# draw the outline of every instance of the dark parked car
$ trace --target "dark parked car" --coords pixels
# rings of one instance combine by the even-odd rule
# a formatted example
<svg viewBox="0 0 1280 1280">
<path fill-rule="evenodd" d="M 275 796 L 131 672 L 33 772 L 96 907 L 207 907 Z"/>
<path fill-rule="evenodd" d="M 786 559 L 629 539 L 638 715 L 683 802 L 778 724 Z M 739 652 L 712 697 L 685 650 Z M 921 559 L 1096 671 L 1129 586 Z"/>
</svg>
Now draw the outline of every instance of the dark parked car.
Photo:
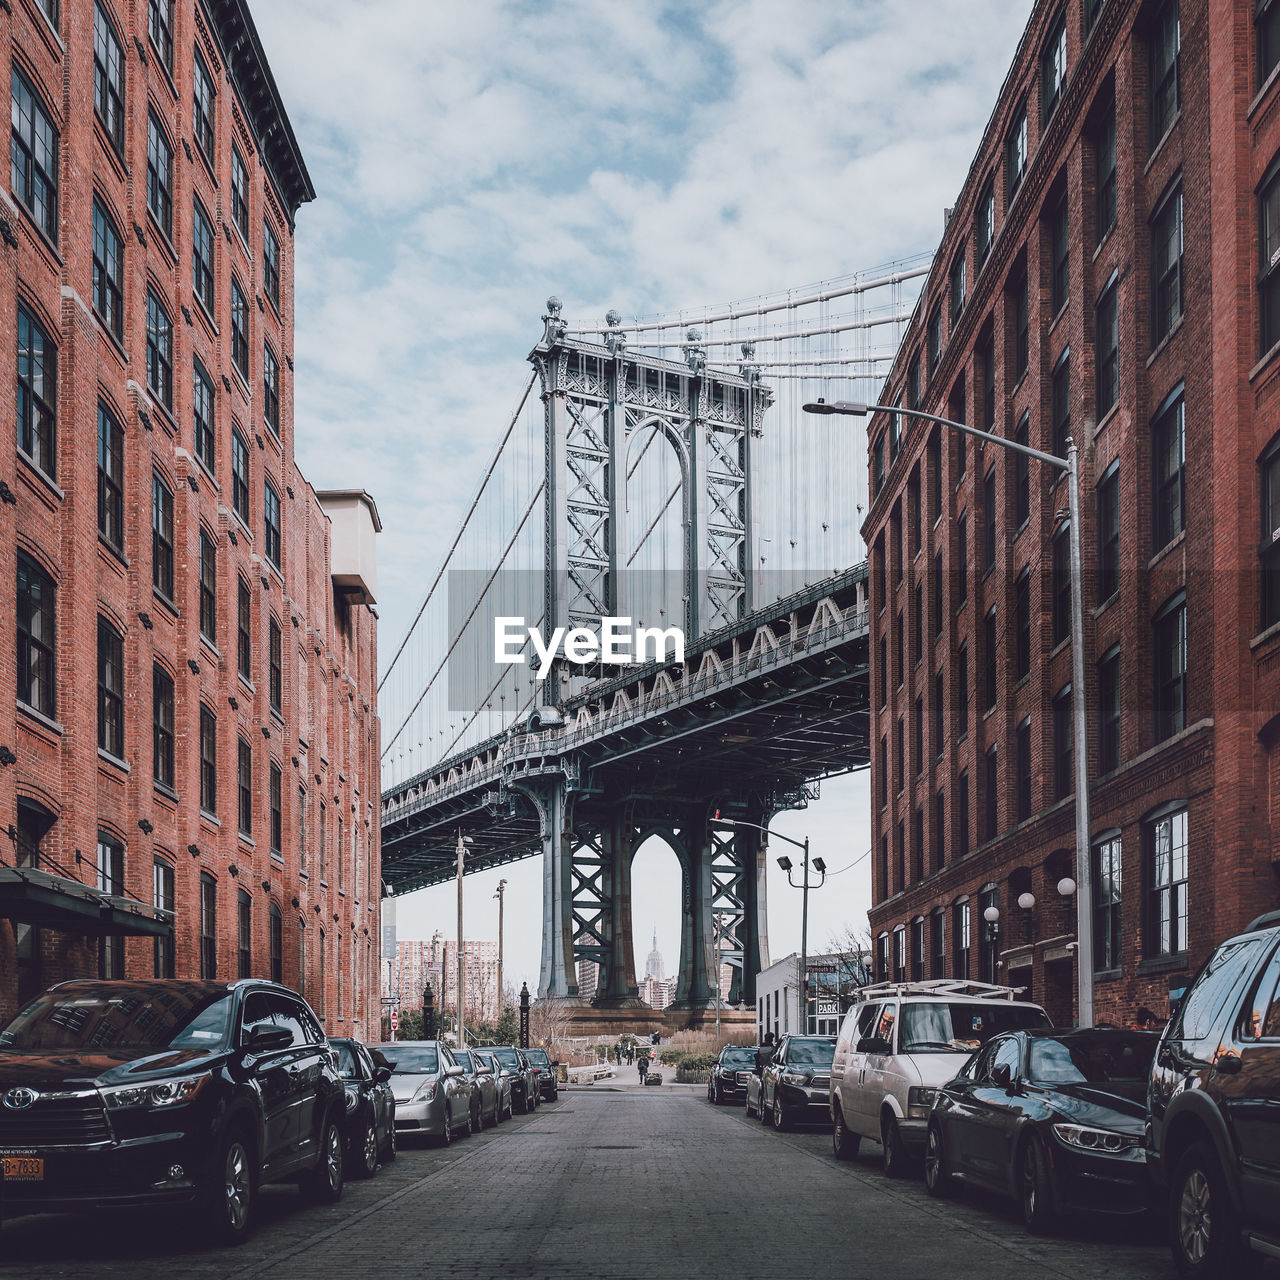
<svg viewBox="0 0 1280 1280">
<path fill-rule="evenodd" d="M 488 1049 L 478 1049 L 469 1051 L 489 1066 L 495 1085 L 497 1100 L 497 1123 L 512 1117 L 513 1111 L 512 1089 L 514 1074 Z"/>
<path fill-rule="evenodd" d="M 370 1178 L 376 1173 L 380 1160 L 389 1163 L 396 1158 L 395 1103 L 390 1083 L 391 1071 L 385 1059 L 378 1063 L 364 1044 L 353 1039 L 331 1038 L 330 1044 L 338 1056 L 338 1068 L 346 1093 L 345 1145 L 347 1169 L 354 1178 Z"/>
<path fill-rule="evenodd" d="M 60 984 L 28 1004 L 0 1032 L 0 1215 L 191 1204 L 217 1240 L 236 1243 L 250 1230 L 259 1183 L 296 1179 L 310 1200 L 333 1204 L 343 1192 L 344 1091 L 320 1024 L 303 999 L 282 986 L 260 981 L 73 981 Z"/>
<path fill-rule="evenodd" d="M 1147 1145 L 1152 1177 L 1167 1193 L 1171 1248 L 1176 1266 L 1183 1276 L 1224 1276 L 1245 1274 L 1260 1255 L 1280 1257 L 1280 911 L 1256 919 L 1246 932 L 1220 944 L 1193 981 L 1160 1040 L 1149 1083 Z"/>
<path fill-rule="evenodd" d="M 537 1082 L 540 1096 L 543 1101 L 556 1101 L 558 1097 L 558 1085 L 555 1069 L 556 1064 L 552 1063 L 546 1050 L 539 1048 L 530 1048 L 524 1054 L 537 1075 Z"/>
<path fill-rule="evenodd" d="M 937 1089 L 927 1129 L 925 1153 L 925 1185 L 933 1195 L 944 1195 L 956 1179 L 986 1186 L 1018 1200 L 1026 1226 L 1035 1233 L 1050 1230 L 1061 1213 L 1078 1210 L 1125 1214 L 1144 1211 L 1150 1203 L 1143 1134 L 1146 1084 L 1158 1037 L 1148 1032 L 1101 1029 L 1057 1031 L 1046 1029 L 1011 1032 L 994 1037 L 968 1060 L 955 1079 Z"/>
<path fill-rule="evenodd" d="M 471 1127 L 474 1132 L 479 1132 L 484 1128 L 499 1123 L 499 1090 L 489 1063 L 473 1050 L 453 1050 L 453 1058 L 464 1071 L 464 1077 L 472 1087 L 471 1114 Z"/>
<path fill-rule="evenodd" d="M 524 1051 L 512 1046 L 500 1046 L 487 1050 L 511 1074 L 512 1104 L 514 1108 L 525 1113 L 533 1112 L 539 1104 L 540 1096 L 536 1075 Z"/>
<path fill-rule="evenodd" d="M 756 1047 L 730 1045 L 723 1048 L 717 1061 L 713 1066 L 708 1084 L 708 1100 L 717 1106 L 728 1102 L 745 1102 L 748 1078 L 754 1073 L 757 1051 Z"/>
<path fill-rule="evenodd" d="M 761 1120 L 782 1131 L 800 1122 L 830 1123 L 829 1097 L 831 1065 L 834 1057 L 835 1037 L 784 1035 L 757 1077 L 750 1077 L 747 1084 L 746 1107 L 748 1114 L 757 1113 Z"/>
</svg>

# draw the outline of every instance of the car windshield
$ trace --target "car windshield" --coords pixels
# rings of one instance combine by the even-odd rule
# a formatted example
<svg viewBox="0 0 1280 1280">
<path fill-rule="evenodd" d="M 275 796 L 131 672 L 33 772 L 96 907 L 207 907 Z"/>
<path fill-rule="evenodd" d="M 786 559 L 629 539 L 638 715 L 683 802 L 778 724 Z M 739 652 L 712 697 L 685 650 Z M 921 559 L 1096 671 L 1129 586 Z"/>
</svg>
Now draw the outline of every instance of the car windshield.
<svg viewBox="0 0 1280 1280">
<path fill-rule="evenodd" d="M 47 992 L 19 1011 L 0 1034 L 0 1049 L 83 1051 L 106 1052 L 215 1047 L 227 1039 L 234 1000 L 227 988 L 205 983 L 183 984 L 109 983 Z"/>
<path fill-rule="evenodd" d="M 899 1049 L 900 1053 L 943 1052 L 968 1054 L 979 1048 L 995 1034 L 1013 1030 L 1049 1026 L 1048 1017 L 1037 1007 L 992 1001 L 970 1002 L 916 1001 L 903 1005 Z"/>
<path fill-rule="evenodd" d="M 833 1040 L 819 1039 L 792 1039 L 789 1044 L 787 1055 L 788 1064 L 807 1065 L 829 1065 L 833 1061 L 835 1044 Z"/>
<path fill-rule="evenodd" d="M 458 1064 L 465 1072 L 472 1073 L 476 1071 L 478 1065 L 469 1051 L 461 1051 L 455 1050 L 453 1055 L 455 1060 Z"/>
<path fill-rule="evenodd" d="M 391 1061 L 395 1064 L 392 1069 L 394 1074 L 430 1074 L 437 1071 L 439 1059 L 436 1046 L 413 1046 L 396 1044 L 385 1047 L 385 1051 Z"/>
<path fill-rule="evenodd" d="M 1100 1084 L 1145 1079 L 1149 1073 L 1158 1039 L 1154 1033 L 1108 1033 L 1094 1036 L 1074 1035 L 1068 1040 L 1036 1037 L 1032 1039 L 1027 1073 L 1030 1080 L 1038 1084 Z"/>
<path fill-rule="evenodd" d="M 498 1048 L 491 1051 L 494 1058 L 501 1063 L 510 1069 L 515 1070 L 519 1070 L 519 1062 L 516 1050 L 512 1048 Z"/>
<path fill-rule="evenodd" d="M 754 1067 L 756 1059 L 756 1050 L 751 1047 L 729 1047 L 722 1052 L 721 1061 L 724 1066 L 749 1066 Z"/>
<path fill-rule="evenodd" d="M 544 1067 L 549 1067 L 549 1060 L 546 1051 L 541 1049 L 531 1049 L 527 1051 L 527 1055 L 533 1065 Z"/>
</svg>

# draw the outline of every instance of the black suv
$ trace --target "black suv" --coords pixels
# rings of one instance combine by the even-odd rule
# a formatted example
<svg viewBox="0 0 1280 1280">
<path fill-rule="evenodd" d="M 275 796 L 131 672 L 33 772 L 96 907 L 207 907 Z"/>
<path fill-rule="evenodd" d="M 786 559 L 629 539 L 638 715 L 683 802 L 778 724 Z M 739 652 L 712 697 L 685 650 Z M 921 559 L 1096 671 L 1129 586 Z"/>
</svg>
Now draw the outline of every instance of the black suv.
<svg viewBox="0 0 1280 1280">
<path fill-rule="evenodd" d="M 0 1033 L 0 1216 L 184 1203 L 194 1206 L 216 1240 L 235 1244 L 248 1233 L 259 1183 L 295 1178 L 309 1200 L 332 1204 L 342 1195 L 344 1090 L 320 1024 L 302 997 L 277 984 L 254 980 L 234 981 L 65 981 L 22 1008 Z"/>
<path fill-rule="evenodd" d="M 1179 1272 L 1185 1276 L 1235 1276 L 1262 1256 L 1280 1257 L 1280 911 L 1257 918 L 1244 933 L 1220 944 L 1188 988 L 1157 1049 L 1148 1092 L 1147 1148 L 1149 1168 L 1158 1185 L 1167 1190 L 1171 1249 Z"/>
<path fill-rule="evenodd" d="M 538 1088 L 541 1100 L 555 1102 L 558 1098 L 558 1084 L 555 1068 L 556 1064 L 552 1063 L 546 1050 L 539 1048 L 530 1048 L 524 1052 L 536 1075 Z"/>
</svg>

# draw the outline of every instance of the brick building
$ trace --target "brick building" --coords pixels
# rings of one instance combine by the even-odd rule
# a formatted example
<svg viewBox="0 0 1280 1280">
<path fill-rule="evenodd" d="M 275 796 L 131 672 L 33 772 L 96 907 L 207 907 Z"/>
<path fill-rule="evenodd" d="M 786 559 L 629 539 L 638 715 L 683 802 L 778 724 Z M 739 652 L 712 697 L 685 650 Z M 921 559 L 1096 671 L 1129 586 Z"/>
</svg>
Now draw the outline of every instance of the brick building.
<svg viewBox="0 0 1280 1280">
<path fill-rule="evenodd" d="M 334 1033 L 377 1029 L 376 909 L 380 897 L 373 538 L 377 510 L 361 491 L 317 494 L 295 467 L 293 403 L 294 214 L 315 195 L 244 0 L 15 0 L 0 13 L 0 47 L 11 67 L 11 167 L 0 205 L 0 397 L 16 408 L 17 431 L 0 455 L 0 575 L 17 587 L 0 605 L 17 648 L 0 661 L 0 803 L 11 846 L 0 854 L 0 1019 L 45 985 L 76 975 L 274 976 L 304 992 Z"/>
<path fill-rule="evenodd" d="M 1240 0 L 1038 0 L 948 225 L 881 402 L 928 410 L 1062 455 L 1069 435 L 1081 450 L 1096 1019 L 1126 1024 L 1139 1004 L 1161 1013 L 1213 945 L 1280 900 L 1280 4 Z M 881 977 L 965 976 L 1025 984 L 1058 1021 L 1071 1021 L 1075 987 L 1073 882 L 1075 874 L 1066 480 L 1041 464 L 909 418 L 879 414 L 870 425 L 873 501 L 865 526 L 872 566 L 873 932 Z"/>
</svg>

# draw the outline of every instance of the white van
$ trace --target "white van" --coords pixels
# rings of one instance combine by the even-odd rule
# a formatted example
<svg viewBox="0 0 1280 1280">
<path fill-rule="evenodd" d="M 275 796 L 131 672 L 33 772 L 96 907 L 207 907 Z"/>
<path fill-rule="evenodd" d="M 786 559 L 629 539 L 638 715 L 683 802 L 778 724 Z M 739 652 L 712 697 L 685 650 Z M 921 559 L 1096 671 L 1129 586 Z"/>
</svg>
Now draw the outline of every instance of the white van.
<svg viewBox="0 0 1280 1280">
<path fill-rule="evenodd" d="M 998 1032 L 1052 1025 L 1040 1006 L 1015 999 L 1022 989 L 958 980 L 939 980 L 909 983 L 884 983 L 862 988 L 845 1017 L 837 1041 L 829 1083 L 834 1153 L 839 1160 L 854 1159 L 863 1136 L 882 1142 L 885 1173 L 892 1177 L 903 1176 L 923 1153 L 929 1114 L 937 1087 L 953 1079 L 970 1055 Z"/>
</svg>

